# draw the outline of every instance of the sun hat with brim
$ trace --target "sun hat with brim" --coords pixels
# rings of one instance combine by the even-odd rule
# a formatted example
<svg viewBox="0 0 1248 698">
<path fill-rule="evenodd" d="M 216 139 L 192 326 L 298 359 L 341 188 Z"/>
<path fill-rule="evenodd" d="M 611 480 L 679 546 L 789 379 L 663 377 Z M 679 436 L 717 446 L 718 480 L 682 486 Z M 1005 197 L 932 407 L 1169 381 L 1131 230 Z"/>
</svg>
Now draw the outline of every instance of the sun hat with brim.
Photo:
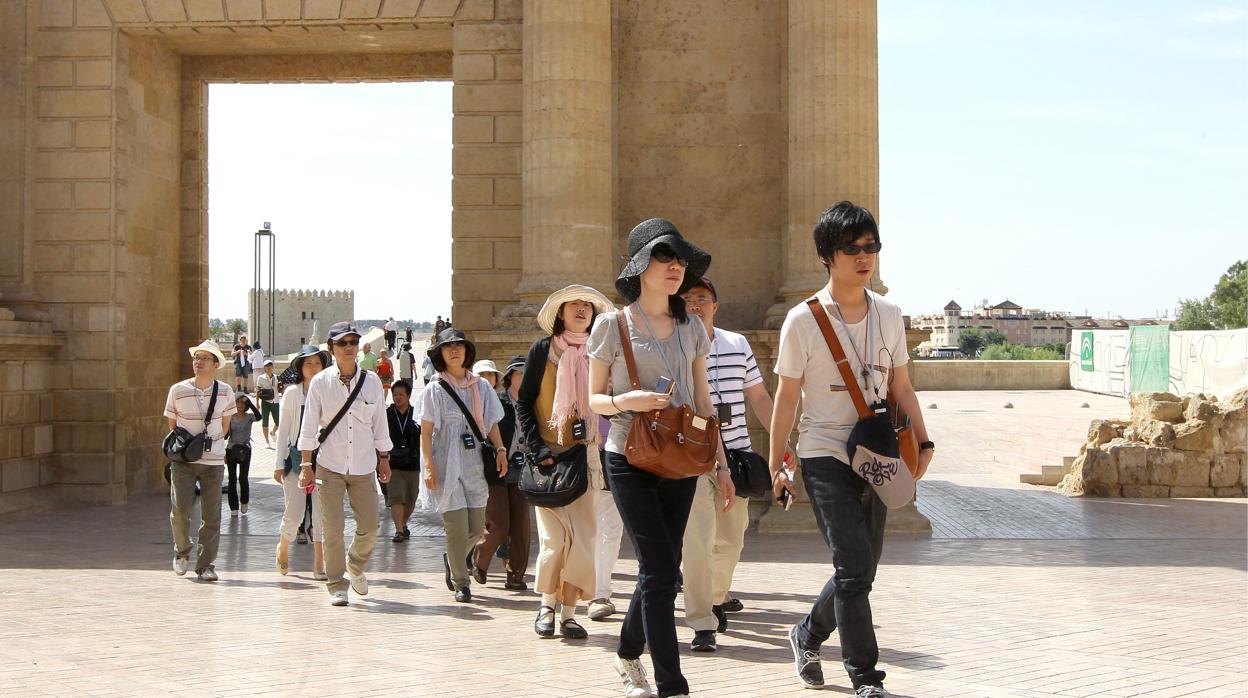
<svg viewBox="0 0 1248 698">
<path fill-rule="evenodd" d="M 847 452 L 849 456 L 851 469 L 869 484 L 883 503 L 890 509 L 900 508 L 909 503 L 915 496 L 916 484 L 908 467 L 901 457 L 898 439 L 890 421 L 886 415 L 878 415 L 857 422 L 851 432 L 847 442 Z"/>
<path fill-rule="evenodd" d="M 467 348 L 466 365 L 475 360 L 476 353 L 475 344 L 468 340 L 465 334 L 460 330 L 453 328 L 447 328 L 438 335 L 436 343 L 430 346 L 426 353 L 429 357 L 433 357 L 444 345 L 457 342 L 465 344 Z"/>
<path fill-rule="evenodd" d="M 683 294 L 703 276 L 711 264 L 711 254 L 687 241 L 671 221 L 659 218 L 652 218 L 637 225 L 629 234 L 628 251 L 628 260 L 615 282 L 615 289 L 630 302 L 640 297 L 640 275 L 648 268 L 654 247 L 665 243 L 679 258 L 688 262 L 681 288 L 677 289 L 677 294 Z"/>
<path fill-rule="evenodd" d="M 552 334 L 554 330 L 554 325 L 561 308 L 565 303 L 578 300 L 591 303 L 594 307 L 596 313 L 600 314 L 614 310 L 614 305 L 606 296 L 596 289 L 586 285 L 573 284 L 556 291 L 547 298 L 537 316 L 538 326 L 547 334 Z"/>
<path fill-rule="evenodd" d="M 322 369 L 326 369 L 331 365 L 332 361 L 330 353 L 313 345 L 304 345 L 296 356 L 292 361 L 290 367 L 293 371 L 297 381 L 302 380 L 302 375 L 301 371 L 304 360 L 312 356 L 319 356 L 322 364 Z"/>
<path fill-rule="evenodd" d="M 225 364 L 225 359 L 223 354 L 217 343 L 211 340 L 205 340 L 196 346 L 188 349 L 192 359 L 196 353 L 201 351 L 209 353 L 214 356 L 219 366 Z"/>
<path fill-rule="evenodd" d="M 504 371 L 504 377 L 514 371 L 524 369 L 527 360 L 525 356 L 521 355 L 514 355 L 508 362 Z"/>
<path fill-rule="evenodd" d="M 476 375 L 480 375 L 491 372 L 495 374 L 501 379 L 502 374 L 498 369 L 494 361 L 486 359 L 475 362 L 472 366 L 471 372 Z"/>
</svg>

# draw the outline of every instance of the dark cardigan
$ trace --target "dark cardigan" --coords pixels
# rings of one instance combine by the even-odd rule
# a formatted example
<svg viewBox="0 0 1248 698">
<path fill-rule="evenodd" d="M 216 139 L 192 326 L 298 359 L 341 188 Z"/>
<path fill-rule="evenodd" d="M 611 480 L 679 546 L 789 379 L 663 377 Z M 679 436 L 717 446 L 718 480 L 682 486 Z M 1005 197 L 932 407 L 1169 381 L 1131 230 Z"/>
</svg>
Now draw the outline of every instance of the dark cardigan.
<svg viewBox="0 0 1248 698">
<path fill-rule="evenodd" d="M 516 404 L 516 413 L 522 439 L 527 443 L 534 462 L 540 462 L 552 456 L 551 448 L 541 439 L 538 420 L 534 410 L 539 394 L 549 360 L 550 347 L 552 338 L 548 336 L 535 341 L 531 346 L 526 360 L 524 372 Z"/>
</svg>

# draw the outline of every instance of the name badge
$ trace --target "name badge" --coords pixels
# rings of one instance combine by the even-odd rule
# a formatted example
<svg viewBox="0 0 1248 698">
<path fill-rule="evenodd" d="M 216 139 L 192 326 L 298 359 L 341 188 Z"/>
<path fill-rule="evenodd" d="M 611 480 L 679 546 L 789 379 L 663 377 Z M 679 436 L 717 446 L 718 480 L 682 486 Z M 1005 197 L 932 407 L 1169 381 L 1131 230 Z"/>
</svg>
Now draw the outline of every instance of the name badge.
<svg viewBox="0 0 1248 698">
<path fill-rule="evenodd" d="M 717 417 L 721 423 L 726 425 L 732 421 L 732 413 L 731 406 L 727 404 L 719 404 L 717 410 Z"/>
<path fill-rule="evenodd" d="M 476 448 L 476 443 L 474 437 L 471 433 L 465 433 L 461 435 L 462 441 L 465 449 L 471 450 Z"/>
</svg>

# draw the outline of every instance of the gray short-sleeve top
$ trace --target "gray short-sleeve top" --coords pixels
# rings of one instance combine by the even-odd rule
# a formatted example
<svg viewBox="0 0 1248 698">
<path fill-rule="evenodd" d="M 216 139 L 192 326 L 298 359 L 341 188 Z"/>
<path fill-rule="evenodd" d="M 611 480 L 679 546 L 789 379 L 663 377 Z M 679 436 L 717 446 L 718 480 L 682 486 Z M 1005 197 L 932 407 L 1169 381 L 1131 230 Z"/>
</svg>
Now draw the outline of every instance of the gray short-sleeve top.
<svg viewBox="0 0 1248 698">
<path fill-rule="evenodd" d="M 711 343 L 701 319 L 692 316 L 684 323 L 676 323 L 675 331 L 662 341 L 653 340 L 645 326 L 633 321 L 639 317 L 629 312 L 624 315 L 629 321 L 630 336 L 640 384 L 642 390 L 654 390 L 659 378 L 666 375 L 674 379 L 677 385 L 672 395 L 671 406 L 693 404 L 694 388 L 692 366 L 695 358 L 708 356 Z M 616 315 L 621 310 L 601 314 L 597 318 L 591 331 L 588 346 L 588 357 L 610 365 L 610 377 L 613 394 L 622 395 L 632 389 L 625 360 L 621 347 Z M 611 426 L 604 450 L 622 454 L 633 414 L 621 413 L 611 417 Z"/>
</svg>

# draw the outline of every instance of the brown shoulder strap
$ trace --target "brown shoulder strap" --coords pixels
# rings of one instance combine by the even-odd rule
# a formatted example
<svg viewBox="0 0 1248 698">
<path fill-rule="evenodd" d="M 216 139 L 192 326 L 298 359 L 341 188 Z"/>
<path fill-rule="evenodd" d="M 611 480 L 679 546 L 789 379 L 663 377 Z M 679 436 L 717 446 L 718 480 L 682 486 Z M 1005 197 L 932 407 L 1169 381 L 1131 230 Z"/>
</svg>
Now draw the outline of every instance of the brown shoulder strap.
<svg viewBox="0 0 1248 698">
<path fill-rule="evenodd" d="M 872 412 L 867 405 L 860 387 L 853 373 L 845 354 L 824 307 L 818 297 L 810 297 L 806 302 L 818 325 L 825 341 L 831 352 L 861 420 L 872 416 Z"/>
<path fill-rule="evenodd" d="M 621 345 L 628 371 L 630 382 L 633 390 L 640 390 L 640 385 L 635 360 L 631 344 L 631 339 L 625 314 L 626 310 L 622 308 L 617 311 L 617 325 L 619 330 Z"/>
</svg>

